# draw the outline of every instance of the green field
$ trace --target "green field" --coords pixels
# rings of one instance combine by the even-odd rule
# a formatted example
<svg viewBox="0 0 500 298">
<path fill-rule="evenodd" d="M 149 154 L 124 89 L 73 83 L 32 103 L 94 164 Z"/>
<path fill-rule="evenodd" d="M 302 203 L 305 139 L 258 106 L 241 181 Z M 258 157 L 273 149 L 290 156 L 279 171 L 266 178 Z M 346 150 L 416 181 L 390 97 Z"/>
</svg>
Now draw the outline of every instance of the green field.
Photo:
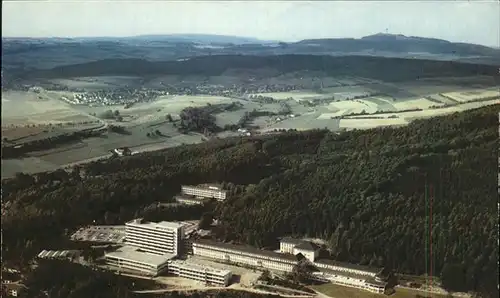
<svg viewBox="0 0 500 298">
<path fill-rule="evenodd" d="M 452 297 L 452 296 L 430 293 L 426 293 L 421 291 L 405 289 L 398 288 L 394 294 L 388 295 L 381 294 L 371 293 L 367 291 L 343 286 L 330 283 L 310 287 L 315 290 L 333 298 L 380 298 L 384 297 L 399 298 L 414 298 L 418 295 L 425 297 L 440 298 Z"/>
</svg>

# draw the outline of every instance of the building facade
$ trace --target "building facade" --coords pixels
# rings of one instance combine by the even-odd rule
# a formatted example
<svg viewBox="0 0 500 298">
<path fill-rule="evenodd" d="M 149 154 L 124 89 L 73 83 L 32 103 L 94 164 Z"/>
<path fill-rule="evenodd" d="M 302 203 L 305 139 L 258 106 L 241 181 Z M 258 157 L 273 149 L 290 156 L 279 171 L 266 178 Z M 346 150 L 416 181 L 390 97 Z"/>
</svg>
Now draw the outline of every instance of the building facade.
<svg viewBox="0 0 500 298">
<path fill-rule="evenodd" d="M 316 245 L 306 241 L 290 238 L 285 238 L 280 241 L 280 253 L 267 251 L 245 246 L 222 243 L 202 239 L 194 241 L 192 246 L 194 255 L 236 264 L 258 268 L 263 268 L 276 271 L 289 272 L 293 271 L 294 266 L 298 264 L 298 260 L 297 255 L 300 254 L 309 260 L 319 271 L 312 274 L 316 279 L 337 284 L 366 290 L 375 293 L 384 293 L 385 289 L 386 283 L 378 278 L 378 273 L 381 269 L 357 265 L 337 262 L 333 260 L 317 260 L 319 249 Z"/>
<path fill-rule="evenodd" d="M 160 255 L 144 252 L 135 247 L 127 246 L 113 252 L 109 252 L 105 254 L 106 264 L 114 267 L 120 270 L 129 270 L 138 272 L 141 274 L 149 276 L 156 276 L 164 272 L 168 269 L 168 260 L 176 256 L 173 255 Z"/>
<path fill-rule="evenodd" d="M 383 294 L 385 291 L 386 283 L 366 276 L 360 275 L 346 274 L 343 272 L 338 272 L 326 270 L 322 270 L 319 272 L 314 272 L 313 275 L 314 278 L 321 281 L 329 282 L 340 285 L 350 287 L 361 289 L 375 293 Z"/>
<path fill-rule="evenodd" d="M 218 286 L 224 286 L 224 287 L 229 285 L 232 277 L 232 272 L 228 270 L 221 270 L 182 261 L 178 260 L 173 260 L 168 262 L 168 272 L 177 276 L 202 282 L 207 285 Z"/>
<path fill-rule="evenodd" d="M 192 197 L 184 196 L 175 196 L 176 203 L 177 202 L 182 204 L 191 205 L 198 205 L 203 204 L 206 200 L 207 199 L 201 198 Z"/>
<path fill-rule="evenodd" d="M 287 237 L 280 239 L 280 252 L 283 253 L 296 255 L 301 254 L 307 259 L 313 263 L 318 256 L 319 252 L 319 247 L 312 243 L 308 241 Z"/>
<path fill-rule="evenodd" d="M 219 243 L 207 240 L 198 240 L 193 243 L 193 255 L 199 256 L 247 266 L 285 272 L 292 272 L 294 267 L 298 262 L 296 256 L 277 253 L 239 245 L 235 245 L 224 243 Z"/>
<path fill-rule="evenodd" d="M 379 268 L 375 268 L 364 266 L 339 262 L 333 260 L 325 259 L 315 260 L 314 265 L 319 268 L 331 270 L 339 272 L 344 272 L 348 274 L 357 274 L 366 276 L 370 277 L 374 277 L 382 270 Z"/>
<path fill-rule="evenodd" d="M 197 186 L 181 186 L 181 190 L 182 194 L 205 198 L 214 198 L 219 201 L 222 201 L 226 199 L 227 195 L 227 191 L 223 190 L 218 186 L 212 185 L 201 185 Z"/>
<path fill-rule="evenodd" d="M 163 221 L 158 223 L 144 222 L 140 219 L 137 219 L 130 222 L 126 223 L 126 229 L 125 244 L 131 246 L 137 247 L 146 252 L 161 255 L 166 254 L 179 255 L 182 248 L 184 236 L 184 226 L 180 223 Z"/>
</svg>

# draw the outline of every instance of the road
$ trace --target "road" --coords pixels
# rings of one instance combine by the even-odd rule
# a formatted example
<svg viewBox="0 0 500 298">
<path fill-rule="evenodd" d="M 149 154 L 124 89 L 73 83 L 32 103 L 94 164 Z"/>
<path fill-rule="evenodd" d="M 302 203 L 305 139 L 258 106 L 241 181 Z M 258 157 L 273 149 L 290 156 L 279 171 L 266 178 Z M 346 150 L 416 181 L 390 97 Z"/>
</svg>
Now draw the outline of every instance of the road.
<svg viewBox="0 0 500 298">
<path fill-rule="evenodd" d="M 151 293 L 165 293 L 177 291 L 178 292 L 193 292 L 198 291 L 200 292 L 212 290 L 218 290 L 225 291 L 230 290 L 243 291 L 255 293 L 260 294 L 268 294 L 277 295 L 281 297 L 288 298 L 311 298 L 316 296 L 314 295 L 288 295 L 270 292 L 264 291 L 259 290 L 251 288 L 233 287 L 196 287 L 198 288 L 180 289 L 166 289 L 152 290 L 134 291 L 134 293 L 150 294 Z"/>
</svg>

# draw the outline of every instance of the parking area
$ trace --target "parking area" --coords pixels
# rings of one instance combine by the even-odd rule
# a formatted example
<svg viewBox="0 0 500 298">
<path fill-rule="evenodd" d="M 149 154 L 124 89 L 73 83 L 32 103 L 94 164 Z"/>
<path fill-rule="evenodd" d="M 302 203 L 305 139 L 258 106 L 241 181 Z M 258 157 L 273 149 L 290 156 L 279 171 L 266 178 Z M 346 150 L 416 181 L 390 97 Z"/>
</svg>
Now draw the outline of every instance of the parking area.
<svg viewBox="0 0 500 298">
<path fill-rule="evenodd" d="M 196 256 L 191 256 L 185 261 L 187 262 L 205 266 L 219 269 L 230 270 L 234 276 L 233 283 L 238 283 L 244 287 L 251 287 L 257 280 L 261 275 L 262 271 L 235 266 L 217 262 L 202 257 Z"/>
<path fill-rule="evenodd" d="M 71 236 L 71 240 L 76 241 L 87 241 L 109 243 L 123 243 L 125 236 L 125 226 L 89 226 L 80 229 Z"/>
</svg>

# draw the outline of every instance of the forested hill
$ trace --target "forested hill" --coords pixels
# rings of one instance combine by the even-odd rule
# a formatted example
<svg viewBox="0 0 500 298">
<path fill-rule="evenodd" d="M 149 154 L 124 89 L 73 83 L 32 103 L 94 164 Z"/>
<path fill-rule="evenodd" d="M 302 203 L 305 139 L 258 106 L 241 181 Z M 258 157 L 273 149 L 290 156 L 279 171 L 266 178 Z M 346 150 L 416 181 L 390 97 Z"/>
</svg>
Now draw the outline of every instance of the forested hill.
<svg viewBox="0 0 500 298">
<path fill-rule="evenodd" d="M 187 75 L 218 76 L 230 69 L 256 69 L 267 68 L 276 69 L 284 73 L 303 70 L 311 70 L 323 71 L 330 75 L 344 75 L 357 76 L 390 81 L 409 80 L 427 77 L 487 75 L 496 76 L 498 71 L 495 66 L 468 64 L 454 62 L 408 59 L 354 56 L 340 57 L 309 55 L 250 56 L 246 55 L 216 55 L 211 56 L 196 57 L 183 61 L 152 62 L 139 59 L 109 59 L 86 63 L 56 67 L 52 69 L 31 71 L 24 74 L 24 78 L 60 78 L 115 75 L 130 76 Z"/>
<path fill-rule="evenodd" d="M 336 259 L 355 263 L 385 265 L 403 273 L 421 274 L 431 270 L 454 290 L 479 290 L 486 297 L 498 297 L 497 281 L 498 269 L 497 191 L 498 105 L 481 109 L 418 121 L 402 128 L 382 128 L 337 134 L 323 131 L 292 132 L 277 136 L 225 139 L 117 159 L 91 163 L 72 173 L 62 171 L 32 175 L 19 175 L 14 179 L 2 181 L 3 200 L 2 209 L 3 244 L 2 249 L 3 262 L 26 259 L 43 249 L 67 248 L 63 233 L 96 220 L 97 224 L 120 224 L 136 216 L 152 215 L 164 220 L 199 218 L 209 205 L 194 210 L 157 207 L 156 201 L 167 201 L 180 190 L 180 184 L 224 181 L 234 196 L 213 210 L 220 221 L 215 233 L 220 240 L 248 243 L 261 247 L 275 246 L 277 237 L 288 235 L 303 235 L 328 239 Z M 432 263 L 430 249 L 432 242 Z"/>
</svg>

